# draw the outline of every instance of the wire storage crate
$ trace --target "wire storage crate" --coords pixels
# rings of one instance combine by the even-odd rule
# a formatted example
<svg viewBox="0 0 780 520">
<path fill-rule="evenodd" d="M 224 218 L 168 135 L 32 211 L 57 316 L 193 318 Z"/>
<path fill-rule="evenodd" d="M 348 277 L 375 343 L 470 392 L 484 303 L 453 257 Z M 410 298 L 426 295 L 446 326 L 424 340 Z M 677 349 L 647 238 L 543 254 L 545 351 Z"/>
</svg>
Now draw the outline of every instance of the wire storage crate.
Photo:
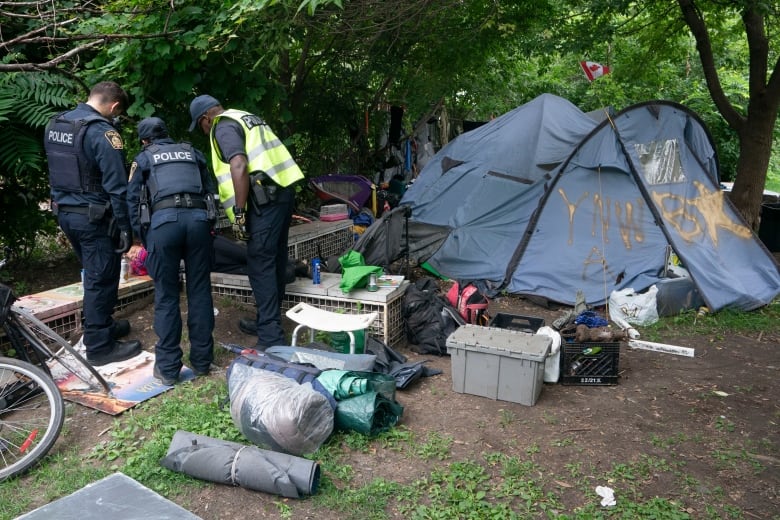
<svg viewBox="0 0 780 520">
<path fill-rule="evenodd" d="M 340 256 L 354 245 L 354 234 L 353 223 L 350 219 L 332 222 L 315 222 L 291 226 L 288 236 L 288 255 L 290 259 L 309 261 L 314 257 L 327 258 L 331 256 Z"/>
<path fill-rule="evenodd" d="M 31 311 L 37 318 L 65 339 L 69 339 L 74 335 L 82 331 L 83 285 L 80 283 L 74 283 L 38 293 L 21 297 L 17 300 L 16 304 Z M 149 276 L 129 277 L 128 282 L 119 285 L 117 303 L 115 307 L 116 313 L 133 304 L 153 295 L 154 291 L 154 284 Z"/>
<path fill-rule="evenodd" d="M 285 311 L 293 307 L 298 303 L 303 302 L 333 312 L 344 312 L 350 314 L 360 314 L 374 312 L 379 314 L 369 328 L 369 335 L 376 337 L 390 347 L 394 347 L 402 343 L 405 339 L 402 310 L 403 296 L 408 283 L 393 291 L 386 301 L 372 301 L 324 295 L 297 293 L 286 293 L 282 306 Z"/>
<path fill-rule="evenodd" d="M 405 340 L 402 309 L 404 293 L 410 282 L 405 281 L 396 287 L 385 288 L 375 292 L 364 290 L 356 290 L 345 295 L 339 290 L 340 275 L 331 273 L 322 273 L 321 284 L 314 284 L 310 278 L 299 278 L 294 282 L 286 286 L 286 293 L 282 303 L 282 310 L 286 311 L 302 302 L 333 312 L 341 312 L 351 314 L 360 314 L 376 312 L 378 315 L 369 328 L 369 334 L 393 348 Z M 215 299 L 226 298 L 242 304 L 254 305 L 255 301 L 247 275 L 211 273 L 212 293 Z"/>
</svg>

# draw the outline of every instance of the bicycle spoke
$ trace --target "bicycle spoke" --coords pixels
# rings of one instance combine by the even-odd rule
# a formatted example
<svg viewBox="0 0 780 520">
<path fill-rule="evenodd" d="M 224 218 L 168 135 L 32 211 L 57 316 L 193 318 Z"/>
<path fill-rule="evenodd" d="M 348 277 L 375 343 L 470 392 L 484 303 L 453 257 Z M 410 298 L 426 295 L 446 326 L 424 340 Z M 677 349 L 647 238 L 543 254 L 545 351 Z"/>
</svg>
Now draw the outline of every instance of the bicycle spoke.
<svg viewBox="0 0 780 520">
<path fill-rule="evenodd" d="M 16 359 L 0 358 L 0 480 L 19 475 L 25 472 L 45 456 L 54 444 L 60 432 L 64 418 L 64 404 L 61 396 L 53 381 L 38 367 Z"/>
</svg>

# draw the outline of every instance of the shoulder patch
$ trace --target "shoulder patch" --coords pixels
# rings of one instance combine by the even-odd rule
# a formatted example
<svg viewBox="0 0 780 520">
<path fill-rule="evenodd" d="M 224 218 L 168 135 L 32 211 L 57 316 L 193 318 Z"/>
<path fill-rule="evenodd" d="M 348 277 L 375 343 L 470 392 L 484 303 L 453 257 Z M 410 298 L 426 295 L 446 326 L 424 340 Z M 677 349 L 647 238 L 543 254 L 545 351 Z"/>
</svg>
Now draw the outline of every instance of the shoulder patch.
<svg viewBox="0 0 780 520">
<path fill-rule="evenodd" d="M 123 142 L 120 134 L 115 130 L 109 130 L 104 133 L 105 138 L 106 138 L 114 149 L 123 149 Z"/>
<path fill-rule="evenodd" d="M 136 161 L 133 161 L 131 165 L 129 175 L 128 182 L 132 181 L 134 175 L 137 169 L 138 165 Z"/>
</svg>

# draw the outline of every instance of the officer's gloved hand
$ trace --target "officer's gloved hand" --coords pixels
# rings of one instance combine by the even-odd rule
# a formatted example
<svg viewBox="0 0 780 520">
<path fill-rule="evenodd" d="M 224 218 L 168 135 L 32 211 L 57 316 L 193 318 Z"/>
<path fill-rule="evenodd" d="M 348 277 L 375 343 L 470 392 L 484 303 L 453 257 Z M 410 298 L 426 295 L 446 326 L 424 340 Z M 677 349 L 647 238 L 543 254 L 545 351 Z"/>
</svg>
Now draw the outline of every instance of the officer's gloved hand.
<svg viewBox="0 0 780 520">
<path fill-rule="evenodd" d="M 235 218 L 233 226 L 233 231 L 236 238 L 243 241 L 249 241 L 249 234 L 247 230 L 246 223 L 246 213 L 244 209 L 234 206 L 233 210 Z"/>
<path fill-rule="evenodd" d="M 132 237 L 132 230 L 120 230 L 119 235 L 119 242 L 118 247 L 115 251 L 115 253 L 122 254 L 127 253 L 131 247 L 133 242 Z"/>
</svg>

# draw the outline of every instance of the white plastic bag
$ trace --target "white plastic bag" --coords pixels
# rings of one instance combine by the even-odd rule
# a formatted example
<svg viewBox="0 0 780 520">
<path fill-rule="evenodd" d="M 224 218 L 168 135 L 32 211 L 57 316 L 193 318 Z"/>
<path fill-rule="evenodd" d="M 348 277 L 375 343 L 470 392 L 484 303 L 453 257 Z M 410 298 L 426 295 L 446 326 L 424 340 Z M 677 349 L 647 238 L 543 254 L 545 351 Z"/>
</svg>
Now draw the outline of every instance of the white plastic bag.
<svg viewBox="0 0 780 520">
<path fill-rule="evenodd" d="M 657 302 L 657 288 L 654 284 L 645 293 L 636 293 L 633 288 L 629 288 L 613 291 L 610 296 L 609 301 L 609 312 L 610 318 L 617 323 L 621 319 L 631 324 L 638 325 L 649 325 L 658 321 Z"/>
<path fill-rule="evenodd" d="M 545 361 L 543 381 L 547 383 L 558 383 L 560 372 L 560 352 L 562 340 L 560 333 L 548 326 L 538 328 L 536 334 L 540 335 L 544 335 L 552 339 L 551 349 Z"/>
</svg>

